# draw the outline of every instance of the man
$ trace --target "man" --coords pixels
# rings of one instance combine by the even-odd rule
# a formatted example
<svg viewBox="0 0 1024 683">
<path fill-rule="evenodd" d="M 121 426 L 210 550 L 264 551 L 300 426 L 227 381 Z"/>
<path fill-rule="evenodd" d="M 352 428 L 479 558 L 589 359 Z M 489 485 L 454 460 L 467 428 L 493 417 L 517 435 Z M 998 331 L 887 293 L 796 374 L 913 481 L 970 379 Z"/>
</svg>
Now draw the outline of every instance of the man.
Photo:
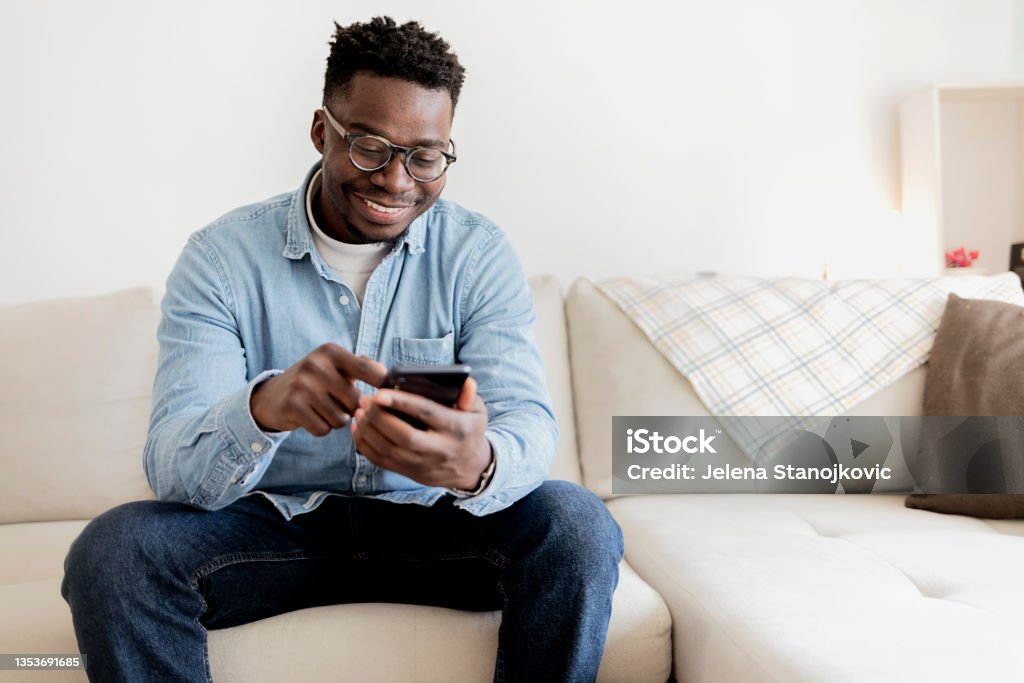
<svg viewBox="0 0 1024 683">
<path fill-rule="evenodd" d="M 417 25 L 378 18 L 337 29 L 328 61 L 322 107 L 315 112 L 310 136 L 322 158 L 296 192 L 236 210 L 191 236 L 168 280 L 159 332 L 160 356 L 144 462 L 156 500 L 126 504 L 101 515 L 86 528 L 70 549 L 62 592 L 72 609 L 76 634 L 93 680 L 209 680 L 205 632 L 315 605 L 369 601 L 404 602 L 503 612 L 495 680 L 594 680 L 600 662 L 623 543 L 619 529 L 597 497 L 573 484 L 545 481 L 558 437 L 532 335 L 533 303 L 520 267 L 502 232 L 485 218 L 439 198 L 456 151 L 449 132 L 464 70 L 444 40 Z M 473 372 L 453 409 L 407 392 L 379 388 L 390 364 L 444 364 L 469 363 Z M 397 414 L 418 418 L 427 428 L 417 430 Z"/>
</svg>

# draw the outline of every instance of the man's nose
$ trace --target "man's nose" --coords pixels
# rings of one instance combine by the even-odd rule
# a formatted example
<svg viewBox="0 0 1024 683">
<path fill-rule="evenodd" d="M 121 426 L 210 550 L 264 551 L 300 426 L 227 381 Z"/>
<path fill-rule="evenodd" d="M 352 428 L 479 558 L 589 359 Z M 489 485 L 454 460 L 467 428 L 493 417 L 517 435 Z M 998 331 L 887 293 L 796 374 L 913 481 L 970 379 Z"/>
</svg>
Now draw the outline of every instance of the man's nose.
<svg viewBox="0 0 1024 683">
<path fill-rule="evenodd" d="M 411 191 L 416 183 L 405 168 L 403 155 L 396 151 L 387 165 L 383 168 L 371 174 L 371 182 L 383 189 L 390 194 L 399 194 Z"/>
</svg>

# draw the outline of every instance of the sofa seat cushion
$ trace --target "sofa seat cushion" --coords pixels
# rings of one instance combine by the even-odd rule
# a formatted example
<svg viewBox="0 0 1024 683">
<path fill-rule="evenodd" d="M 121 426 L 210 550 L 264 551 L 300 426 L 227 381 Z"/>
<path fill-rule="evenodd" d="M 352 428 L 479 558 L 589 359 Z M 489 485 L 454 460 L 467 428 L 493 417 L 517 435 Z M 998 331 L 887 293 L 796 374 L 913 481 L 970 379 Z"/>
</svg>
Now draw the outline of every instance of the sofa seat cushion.
<svg viewBox="0 0 1024 683">
<path fill-rule="evenodd" d="M 209 632 L 211 668 L 217 681 L 347 680 L 358 681 L 479 681 L 492 679 L 500 616 L 498 612 L 476 613 L 429 607 L 387 604 L 350 604 L 305 609 L 241 626 Z M 38 653 L 78 653 L 69 609 L 60 594 L 64 556 L 87 521 L 0 524 L 0 599 L 5 617 L 0 623 L 0 641 L 9 652 Z M 659 595 L 623 561 L 613 604 L 613 615 L 599 680 L 664 682 L 671 671 L 671 623 L 667 607 Z M 85 681 L 84 671 L 39 673 L 38 681 Z"/>
<path fill-rule="evenodd" d="M 84 521 L 63 521 L 14 524 L 0 524 L 0 546 L 5 549 L 0 555 L 0 600 L 4 617 L 0 622 L 0 642 L 7 653 L 69 654 L 78 652 L 69 609 L 59 593 L 63 573 L 63 561 L 71 544 L 88 522 Z M 86 681 L 84 671 L 39 671 L 22 678 L 45 683 L 68 681 Z M 0 681 L 17 680 L 17 673 L 0 671 Z"/>
<path fill-rule="evenodd" d="M 0 555 L 0 587 L 47 579 L 64 577 L 63 563 L 70 545 L 88 523 L 88 519 L 72 521 L 0 524 L 0 547 L 5 549 Z"/>
<path fill-rule="evenodd" d="M 627 560 L 665 599 L 672 614 L 674 637 L 674 674 L 680 681 L 910 681 L 1019 680 L 1024 668 L 1024 622 L 1019 618 L 1024 601 L 1024 520 L 998 522 L 906 509 L 901 495 L 830 496 L 806 495 L 653 495 L 613 499 L 608 505 L 625 532 Z"/>
</svg>

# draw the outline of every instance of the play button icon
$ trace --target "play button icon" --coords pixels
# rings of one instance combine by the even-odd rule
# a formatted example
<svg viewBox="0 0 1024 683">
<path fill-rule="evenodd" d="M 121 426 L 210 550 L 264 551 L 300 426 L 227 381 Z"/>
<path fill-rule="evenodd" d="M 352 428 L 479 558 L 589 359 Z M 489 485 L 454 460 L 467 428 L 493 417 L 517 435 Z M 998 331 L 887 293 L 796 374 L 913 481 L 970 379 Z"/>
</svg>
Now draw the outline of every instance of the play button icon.
<svg viewBox="0 0 1024 683">
<path fill-rule="evenodd" d="M 869 448 L 869 444 L 867 444 L 851 438 L 850 440 L 852 452 L 852 456 L 856 458 L 867 449 Z"/>
</svg>

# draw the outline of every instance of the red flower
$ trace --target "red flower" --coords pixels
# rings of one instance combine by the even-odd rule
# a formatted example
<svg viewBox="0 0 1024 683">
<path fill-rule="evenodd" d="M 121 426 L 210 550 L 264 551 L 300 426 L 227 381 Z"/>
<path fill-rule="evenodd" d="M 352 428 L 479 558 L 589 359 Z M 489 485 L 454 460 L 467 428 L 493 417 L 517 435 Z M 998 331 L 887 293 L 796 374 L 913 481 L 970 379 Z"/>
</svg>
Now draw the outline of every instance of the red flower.
<svg viewBox="0 0 1024 683">
<path fill-rule="evenodd" d="M 979 257 L 979 250 L 974 250 L 968 251 L 962 246 L 957 249 L 945 252 L 945 258 L 946 266 L 950 268 L 970 267 L 973 261 Z"/>
</svg>

